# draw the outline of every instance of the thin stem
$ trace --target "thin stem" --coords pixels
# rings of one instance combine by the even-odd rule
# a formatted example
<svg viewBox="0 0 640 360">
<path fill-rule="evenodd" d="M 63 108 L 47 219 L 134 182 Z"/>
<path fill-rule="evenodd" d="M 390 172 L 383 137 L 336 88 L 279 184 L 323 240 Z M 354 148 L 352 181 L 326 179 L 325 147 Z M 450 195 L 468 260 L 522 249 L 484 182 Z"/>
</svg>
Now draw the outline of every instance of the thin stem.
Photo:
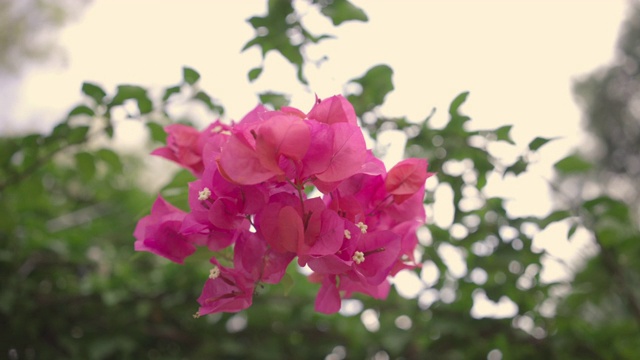
<svg viewBox="0 0 640 360">
<path fill-rule="evenodd" d="M 285 180 L 297 190 L 299 199 L 300 200 L 301 210 L 304 217 L 305 211 L 304 202 L 302 192 L 302 185 L 299 185 L 295 184 L 288 179 Z"/>
</svg>

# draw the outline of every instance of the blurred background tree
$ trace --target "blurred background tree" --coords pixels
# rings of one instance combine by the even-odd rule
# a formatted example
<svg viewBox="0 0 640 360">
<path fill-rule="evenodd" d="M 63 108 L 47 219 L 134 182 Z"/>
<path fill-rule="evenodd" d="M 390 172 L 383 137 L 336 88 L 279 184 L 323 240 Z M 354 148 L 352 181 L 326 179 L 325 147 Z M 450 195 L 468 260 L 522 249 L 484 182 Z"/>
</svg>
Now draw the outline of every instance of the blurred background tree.
<svg viewBox="0 0 640 360">
<path fill-rule="evenodd" d="M 57 30 L 70 21 L 77 17 L 90 0 L 27 0 L 23 1 L 0 1 L 0 74 L 15 74 L 20 72 L 26 64 L 48 61 L 61 56 L 61 48 L 55 43 Z"/>
<path fill-rule="evenodd" d="M 636 199 L 616 193 L 612 175 L 603 183 L 603 174 L 627 172 L 628 188 L 634 188 L 633 166 L 624 164 L 636 157 L 633 140 L 619 141 L 614 136 L 631 136 L 638 123 L 631 109 L 635 93 L 629 90 L 637 70 L 627 60 L 576 86 L 586 105 L 587 121 L 596 137 L 602 137 L 609 155 L 618 157 L 617 163 L 601 158 L 592 165 L 587 155 L 573 154 L 555 164 L 560 177 L 552 186 L 559 192 L 558 210 L 544 217 L 513 217 L 505 210 L 505 199 L 485 196 L 483 191 L 491 174 L 522 174 L 539 149 L 553 139 L 535 138 L 515 162 L 506 164 L 488 154 L 487 147 L 494 142 L 512 143 L 509 125 L 480 131 L 466 129 L 470 118 L 461 110 L 469 95 L 465 92 L 452 100 L 445 127 L 432 127 L 429 113 L 419 124 L 402 117 L 382 117 L 377 110 L 393 87 L 393 69 L 383 64 L 364 70 L 350 81 L 360 91 L 345 94 L 354 105 L 364 127 L 374 140 L 383 130 L 400 129 L 407 136 L 407 155 L 427 157 L 438 178 L 430 183 L 425 205 L 433 208 L 435 189 L 443 187 L 451 190 L 454 208 L 453 225 L 443 228 L 431 222 L 419 230 L 423 270 L 402 274 L 413 286 L 399 294 L 393 291 L 386 302 L 362 298 L 345 301 L 342 314 L 327 317 L 312 311 L 317 288 L 291 267 L 289 282 L 265 288 L 247 311 L 192 319 L 198 295 L 209 271 L 206 251 L 198 253 L 182 267 L 146 253 L 134 253 L 132 232 L 137 220 L 149 211 L 154 195 L 145 191 L 150 177 L 143 172 L 147 155 L 126 155 L 111 147 L 118 112 L 147 125 L 150 149 L 164 142 L 163 126 L 182 119 L 171 118 L 170 107 L 194 103 L 204 104 L 213 118 L 224 113 L 222 105 L 199 86 L 199 73 L 185 66 L 182 81 L 164 88 L 158 96 L 144 86 L 123 85 L 111 92 L 91 83 L 82 84 L 83 99 L 52 132 L 0 138 L 0 324 L 0 350 L 11 359 L 65 358 L 82 359 L 286 358 L 461 359 L 577 358 L 634 359 L 640 354 L 640 315 L 637 310 L 639 265 L 634 260 L 639 251 Z M 289 1 L 270 0 L 265 15 L 248 19 L 257 34 L 244 47 L 259 46 L 264 58 L 272 50 L 280 53 L 296 68 L 299 81 L 304 82 L 305 48 L 325 39 L 329 35 L 312 35 L 304 28 L 304 18 Z M 568 279 L 551 283 L 540 280 L 545 260 L 551 255 L 532 245 L 534 235 L 558 220 L 572 224 L 566 239 L 572 239 L 578 230 L 590 234 L 598 250 L 581 254 L 582 261 L 567 265 Z M 345 21 L 367 21 L 365 11 L 344 0 L 314 2 L 318 11 L 337 25 Z M 189 174 L 180 170 L 161 191 L 164 197 L 184 209 Z M 276 108 L 288 104 L 285 88 L 259 94 L 261 100 Z M 573 191 L 575 183 L 603 185 L 598 191 Z M 634 36 L 623 35 L 620 48 L 635 51 Z M 491 314 L 479 310 L 481 302 L 507 310 Z M 639 14 L 633 13 L 623 34 L 631 34 Z M 251 82 L 260 76 L 264 63 L 248 71 Z M 615 85 L 603 86 L 597 82 L 611 78 Z M 628 96 L 621 99 L 619 84 Z"/>
<path fill-rule="evenodd" d="M 583 150 L 555 165 L 561 175 L 557 188 L 559 202 L 578 217 L 573 226 L 584 226 L 592 234 L 598 253 L 579 269 L 568 295 L 558 308 L 556 319 L 559 339 L 571 336 L 576 341 L 557 341 L 562 354 L 596 354 L 601 358 L 635 358 L 640 353 L 640 266 L 636 260 L 640 255 L 640 236 L 639 223 L 640 197 L 638 177 L 640 173 L 640 158 L 638 151 L 640 143 L 640 6 L 635 2 L 631 2 L 628 18 L 622 26 L 614 61 L 576 82 L 574 89 L 576 97 L 583 110 L 583 120 L 589 135 Z"/>
</svg>

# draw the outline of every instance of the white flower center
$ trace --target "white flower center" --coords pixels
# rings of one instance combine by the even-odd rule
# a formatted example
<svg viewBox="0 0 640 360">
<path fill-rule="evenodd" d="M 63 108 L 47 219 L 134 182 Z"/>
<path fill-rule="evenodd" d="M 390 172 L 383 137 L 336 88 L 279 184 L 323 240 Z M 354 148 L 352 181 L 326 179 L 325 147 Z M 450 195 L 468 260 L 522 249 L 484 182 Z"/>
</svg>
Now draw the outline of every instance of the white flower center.
<svg viewBox="0 0 640 360">
<path fill-rule="evenodd" d="M 361 264 L 365 260 L 364 253 L 359 251 L 356 251 L 353 256 L 352 258 L 355 263 L 357 264 Z"/>
<path fill-rule="evenodd" d="M 360 229 L 363 234 L 366 234 L 367 232 L 368 226 L 362 222 L 359 222 L 355 225 Z"/>
<path fill-rule="evenodd" d="M 210 198 L 211 194 L 211 192 L 209 188 L 205 187 L 203 190 L 199 191 L 198 196 L 198 200 L 203 201 L 204 201 Z"/>
<path fill-rule="evenodd" d="M 210 270 L 209 279 L 216 279 L 220 274 L 220 270 L 218 266 L 215 266 Z"/>
<path fill-rule="evenodd" d="M 347 229 L 345 229 L 344 232 L 344 237 L 347 239 L 351 239 L 351 234 L 349 230 Z"/>
</svg>

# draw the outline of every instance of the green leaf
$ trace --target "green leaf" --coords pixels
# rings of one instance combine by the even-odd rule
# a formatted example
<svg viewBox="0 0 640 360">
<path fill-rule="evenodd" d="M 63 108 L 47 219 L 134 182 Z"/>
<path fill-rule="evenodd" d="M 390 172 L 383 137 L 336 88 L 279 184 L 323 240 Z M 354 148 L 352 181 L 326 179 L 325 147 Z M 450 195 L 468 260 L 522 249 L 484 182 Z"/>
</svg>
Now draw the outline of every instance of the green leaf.
<svg viewBox="0 0 640 360">
<path fill-rule="evenodd" d="M 607 217 L 613 218 L 622 223 L 628 222 L 630 217 L 628 205 L 621 201 L 607 196 L 601 196 L 583 203 L 583 208 L 590 212 L 594 218 L 601 219 Z"/>
<path fill-rule="evenodd" d="M 503 174 L 503 177 L 507 175 L 508 173 L 512 173 L 517 176 L 527 170 L 528 164 L 522 156 L 520 156 L 517 161 L 513 163 L 513 164 L 506 168 Z"/>
<path fill-rule="evenodd" d="M 543 229 L 545 228 L 552 223 L 560 221 L 572 216 L 572 215 L 569 211 L 565 210 L 558 210 L 553 212 L 544 218 L 539 220 L 539 226 Z"/>
<path fill-rule="evenodd" d="M 70 144 L 78 144 L 84 142 L 86 139 L 87 134 L 89 130 L 89 126 L 78 126 L 80 127 L 71 128 L 68 134 L 67 139 Z"/>
<path fill-rule="evenodd" d="M 58 139 L 67 139 L 69 134 L 71 130 L 71 127 L 66 123 L 60 123 L 54 127 L 50 136 L 51 138 Z"/>
<path fill-rule="evenodd" d="M 257 67 L 252 69 L 251 69 L 248 74 L 249 81 L 252 82 L 259 77 L 263 70 L 263 68 L 261 67 Z"/>
<path fill-rule="evenodd" d="M 95 175 L 96 169 L 94 156 L 87 152 L 80 152 L 75 154 L 76 167 L 79 173 L 84 180 L 88 180 L 92 179 Z"/>
<path fill-rule="evenodd" d="M 294 279 L 289 273 L 285 273 L 281 281 L 281 283 L 284 289 L 284 295 L 287 297 L 293 288 L 295 283 Z"/>
<path fill-rule="evenodd" d="M 593 166 L 591 163 L 585 160 L 578 154 L 574 154 L 566 157 L 555 163 L 554 166 L 557 171 L 565 175 L 577 173 L 583 173 L 589 171 Z"/>
<path fill-rule="evenodd" d="M 466 138 L 471 135 L 464 129 L 464 124 L 471 119 L 470 118 L 460 113 L 460 108 L 467 98 L 469 93 L 467 92 L 463 92 L 456 97 L 452 102 L 449 108 L 449 113 L 450 117 L 449 121 L 443 130 L 443 134 L 445 137 L 458 138 Z"/>
<path fill-rule="evenodd" d="M 74 108 L 68 113 L 68 117 L 72 117 L 74 116 L 81 115 L 94 116 L 95 114 L 94 110 L 85 105 L 79 105 Z"/>
<path fill-rule="evenodd" d="M 108 165 L 111 171 L 117 173 L 121 173 L 123 169 L 123 165 L 119 157 L 114 151 L 109 149 L 104 148 L 99 150 L 95 153 L 97 157 Z"/>
<path fill-rule="evenodd" d="M 202 102 L 212 111 L 216 112 L 220 114 L 223 114 L 224 110 L 221 106 L 213 102 L 212 98 L 205 92 L 203 91 L 199 91 L 193 98 L 193 99 L 198 100 Z"/>
<path fill-rule="evenodd" d="M 283 94 L 271 92 L 267 92 L 259 94 L 260 102 L 263 104 L 267 104 L 271 105 L 275 109 L 279 109 L 283 106 L 287 106 L 289 103 L 289 99 Z"/>
<path fill-rule="evenodd" d="M 181 89 L 181 87 L 179 86 L 172 86 L 174 87 L 170 87 L 166 88 L 163 96 L 162 99 L 163 102 L 167 102 L 167 101 L 171 96 L 175 94 L 180 93 Z"/>
<path fill-rule="evenodd" d="M 549 138 L 537 137 L 531 141 L 528 146 L 531 151 L 535 151 L 542 147 L 544 145 L 551 141 L 558 139 L 556 138 Z"/>
<path fill-rule="evenodd" d="M 478 175 L 478 177 L 476 186 L 478 189 L 482 189 L 486 186 L 487 182 L 487 177 L 486 173 L 482 173 Z"/>
<path fill-rule="evenodd" d="M 86 95 L 94 99 L 97 104 L 102 104 L 103 102 L 104 97 L 106 96 L 106 92 L 99 86 L 93 83 L 85 82 L 82 85 L 81 91 Z"/>
<path fill-rule="evenodd" d="M 132 99 L 147 98 L 147 90 L 139 86 L 135 85 L 119 85 L 116 94 L 111 102 L 111 105 L 119 105 L 123 104 L 125 100 Z"/>
<path fill-rule="evenodd" d="M 114 135 L 114 128 L 112 124 L 108 124 L 105 128 L 104 130 L 106 135 L 108 136 L 108 138 L 112 139 Z"/>
<path fill-rule="evenodd" d="M 189 67 L 184 66 L 186 67 L 183 67 L 183 78 L 184 82 L 190 85 L 194 85 L 200 78 L 200 74 L 195 70 Z"/>
<path fill-rule="evenodd" d="M 360 84 L 362 88 L 362 92 L 358 95 L 354 94 L 346 97 L 353 106 L 356 112 L 359 116 L 366 112 L 371 110 L 377 106 L 384 104 L 385 96 L 395 88 L 392 81 L 393 71 L 389 66 L 383 64 L 372 67 L 361 77 L 350 80 L 349 82 Z"/>
<path fill-rule="evenodd" d="M 510 132 L 512 128 L 512 125 L 507 125 L 499 128 L 494 131 L 497 137 L 497 140 L 507 142 L 515 146 L 515 142 L 511 139 Z"/>
<path fill-rule="evenodd" d="M 573 235 L 576 231 L 578 227 L 578 223 L 574 223 L 570 228 L 568 231 L 567 238 L 569 241 Z"/>
<path fill-rule="evenodd" d="M 171 203 L 180 208 L 185 210 L 189 208 L 188 197 L 188 183 L 194 181 L 195 177 L 188 170 L 181 169 L 176 174 L 172 180 L 161 191 L 164 198 Z"/>
<path fill-rule="evenodd" d="M 469 92 L 464 92 L 460 94 L 451 102 L 449 109 L 449 114 L 453 116 L 454 115 L 460 115 L 459 110 L 459 108 L 463 105 L 467 98 L 469 94 Z"/>
<path fill-rule="evenodd" d="M 150 136 L 150 137 L 153 141 L 158 142 L 164 144 L 166 143 L 166 140 L 167 134 L 162 126 L 157 123 L 153 122 L 147 122 L 146 125 L 149 130 Z"/>
<path fill-rule="evenodd" d="M 117 105 L 121 105 L 127 100 L 132 99 L 136 100 L 140 114 L 145 114 L 151 112 L 153 108 L 153 105 L 147 94 L 147 90 L 146 89 L 136 85 L 119 85 L 116 94 L 110 104 L 110 108 Z"/>
<path fill-rule="evenodd" d="M 450 232 L 445 229 L 441 228 L 434 224 L 428 225 L 428 227 L 431 234 L 434 243 L 441 242 L 448 242 L 451 238 Z"/>
<path fill-rule="evenodd" d="M 305 58 L 302 52 L 303 47 L 310 43 L 315 43 L 329 36 L 324 35 L 320 36 L 315 36 L 305 29 L 299 20 L 299 16 L 296 12 L 291 1 L 273 0 L 268 0 L 268 13 L 264 16 L 253 16 L 247 20 L 255 30 L 255 37 L 247 42 L 240 51 L 244 51 L 254 46 L 260 47 L 263 60 L 270 51 L 277 51 L 296 68 L 298 80 L 304 84 L 308 84 L 303 72 L 303 66 L 305 62 Z M 290 35 L 293 31 L 301 36 L 301 41 L 297 42 L 292 42 Z"/>
<path fill-rule="evenodd" d="M 361 9 L 355 6 L 347 0 L 334 0 L 321 8 L 321 13 L 331 19 L 335 27 L 347 21 L 360 21 L 365 22 L 369 20 L 365 12 Z"/>
</svg>

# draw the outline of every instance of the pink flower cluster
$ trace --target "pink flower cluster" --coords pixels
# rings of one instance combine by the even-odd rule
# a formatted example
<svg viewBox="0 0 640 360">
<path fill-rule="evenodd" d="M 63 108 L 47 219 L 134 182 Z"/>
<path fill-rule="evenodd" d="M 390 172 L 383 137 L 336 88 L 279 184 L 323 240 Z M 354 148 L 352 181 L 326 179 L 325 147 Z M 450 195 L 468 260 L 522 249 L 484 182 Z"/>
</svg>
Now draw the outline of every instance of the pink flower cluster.
<svg viewBox="0 0 640 360">
<path fill-rule="evenodd" d="M 406 159 L 387 172 L 383 163 L 368 151 L 352 105 L 340 95 L 323 100 L 318 99 L 308 114 L 289 106 L 271 112 L 260 104 L 237 123 L 227 125 L 217 121 L 202 131 L 183 125 L 167 126 L 167 146 L 153 152 L 190 170 L 199 179 L 189 184 L 189 213 L 174 207 L 159 196 L 148 215 L 140 220 L 134 232 L 136 251 L 148 251 L 181 264 L 198 246 L 205 246 L 215 252 L 233 245 L 233 260 L 211 259 L 212 266 L 200 298 L 198 316 L 218 312 L 236 312 L 251 306 L 255 289 L 260 283 L 274 284 L 281 281 L 289 264 L 297 257 L 297 265 L 313 270 L 308 279 L 321 285 L 315 303 L 316 312 L 335 313 L 340 309 L 341 299 L 357 292 L 381 299 L 386 298 L 390 288 L 388 278 L 403 269 L 415 268 L 414 250 L 417 244 L 416 229 L 426 221 L 423 203 L 425 181 L 431 174 L 427 172 L 427 161 L 423 159 Z M 307 195 L 314 186 L 323 195 L 311 198 Z"/>
</svg>

